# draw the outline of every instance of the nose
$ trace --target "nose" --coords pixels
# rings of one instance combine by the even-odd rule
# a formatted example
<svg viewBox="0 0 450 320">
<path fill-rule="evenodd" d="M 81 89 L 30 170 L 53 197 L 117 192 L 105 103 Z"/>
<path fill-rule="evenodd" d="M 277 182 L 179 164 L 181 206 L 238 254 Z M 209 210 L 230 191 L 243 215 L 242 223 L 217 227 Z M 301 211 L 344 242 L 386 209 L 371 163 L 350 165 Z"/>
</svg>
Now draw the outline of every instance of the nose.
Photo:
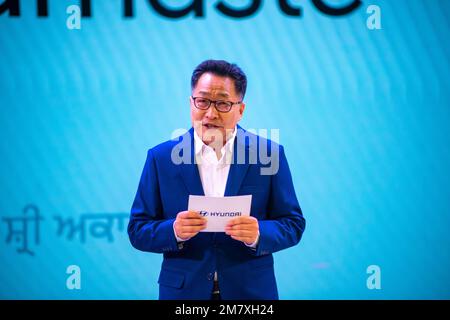
<svg viewBox="0 0 450 320">
<path fill-rule="evenodd" d="M 206 112 L 205 116 L 210 119 L 214 119 L 218 118 L 219 113 L 218 112 L 215 107 L 215 103 L 211 103 L 210 107 L 209 108 Z"/>
</svg>

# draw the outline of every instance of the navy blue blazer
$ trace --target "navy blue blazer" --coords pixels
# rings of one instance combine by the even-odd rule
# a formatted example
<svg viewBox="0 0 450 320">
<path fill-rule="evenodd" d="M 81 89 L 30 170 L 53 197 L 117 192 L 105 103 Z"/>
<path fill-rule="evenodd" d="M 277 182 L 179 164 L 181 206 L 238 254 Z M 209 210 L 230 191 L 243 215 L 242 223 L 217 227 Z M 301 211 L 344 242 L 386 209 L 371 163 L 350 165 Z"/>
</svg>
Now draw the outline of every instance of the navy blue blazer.
<svg viewBox="0 0 450 320">
<path fill-rule="evenodd" d="M 231 165 L 226 185 L 225 196 L 252 195 L 251 216 L 258 218 L 260 237 L 256 249 L 249 248 L 243 243 L 233 239 L 224 233 L 211 233 L 201 232 L 184 243 L 177 243 L 174 233 L 173 226 L 177 213 L 188 209 L 188 195 L 204 195 L 198 169 L 195 163 L 193 128 L 177 139 L 165 142 L 149 150 L 136 195 L 132 206 L 128 230 L 130 242 L 137 250 L 164 254 L 159 281 L 159 299 L 210 299 L 213 286 L 213 273 L 217 271 L 222 299 L 279 299 L 274 271 L 274 263 L 272 253 L 296 245 L 301 239 L 305 226 L 305 221 L 295 193 L 290 171 L 282 146 L 256 135 L 252 134 L 238 126 L 238 130 L 234 145 L 233 161 Z M 264 155 L 269 155 L 276 164 L 270 164 Z M 262 174 L 262 169 L 267 171 Z"/>
</svg>

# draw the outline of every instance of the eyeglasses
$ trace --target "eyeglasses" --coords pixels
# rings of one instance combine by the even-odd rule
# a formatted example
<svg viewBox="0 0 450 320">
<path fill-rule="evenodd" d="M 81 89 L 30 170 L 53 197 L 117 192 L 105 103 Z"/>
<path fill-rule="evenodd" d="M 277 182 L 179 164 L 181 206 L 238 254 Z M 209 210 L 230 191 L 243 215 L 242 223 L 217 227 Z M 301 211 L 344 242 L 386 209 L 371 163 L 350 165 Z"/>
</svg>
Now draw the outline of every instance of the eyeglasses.
<svg viewBox="0 0 450 320">
<path fill-rule="evenodd" d="M 200 97 L 193 97 L 191 96 L 194 102 L 194 106 L 199 109 L 204 110 L 208 110 L 211 104 L 212 104 L 213 102 L 215 107 L 218 112 L 226 113 L 230 111 L 233 105 L 242 103 L 242 101 L 236 102 L 217 100 L 211 100 L 206 98 Z"/>
</svg>

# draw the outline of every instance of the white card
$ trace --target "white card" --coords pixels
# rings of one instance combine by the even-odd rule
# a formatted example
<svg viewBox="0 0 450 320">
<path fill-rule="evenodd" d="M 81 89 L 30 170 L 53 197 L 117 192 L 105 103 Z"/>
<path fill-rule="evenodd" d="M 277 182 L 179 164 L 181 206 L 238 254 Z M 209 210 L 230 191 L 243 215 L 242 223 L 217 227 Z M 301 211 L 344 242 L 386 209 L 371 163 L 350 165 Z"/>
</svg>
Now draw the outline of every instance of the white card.
<svg viewBox="0 0 450 320">
<path fill-rule="evenodd" d="M 242 216 L 249 216 L 250 212 L 252 195 L 221 197 L 211 197 L 190 195 L 189 197 L 188 210 L 197 211 L 207 219 L 207 227 L 201 232 L 225 232 L 225 227 L 229 220 Z"/>
</svg>

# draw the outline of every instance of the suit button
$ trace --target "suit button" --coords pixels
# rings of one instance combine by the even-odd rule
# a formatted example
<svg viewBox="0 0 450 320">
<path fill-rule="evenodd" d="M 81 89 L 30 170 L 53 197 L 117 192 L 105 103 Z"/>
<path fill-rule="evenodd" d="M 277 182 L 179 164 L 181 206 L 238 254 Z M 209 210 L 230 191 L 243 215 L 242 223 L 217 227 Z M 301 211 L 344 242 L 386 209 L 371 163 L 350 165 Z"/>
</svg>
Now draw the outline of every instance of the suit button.
<svg viewBox="0 0 450 320">
<path fill-rule="evenodd" d="M 208 273 L 207 278 L 209 281 L 213 280 L 214 277 L 213 273 Z"/>
</svg>

